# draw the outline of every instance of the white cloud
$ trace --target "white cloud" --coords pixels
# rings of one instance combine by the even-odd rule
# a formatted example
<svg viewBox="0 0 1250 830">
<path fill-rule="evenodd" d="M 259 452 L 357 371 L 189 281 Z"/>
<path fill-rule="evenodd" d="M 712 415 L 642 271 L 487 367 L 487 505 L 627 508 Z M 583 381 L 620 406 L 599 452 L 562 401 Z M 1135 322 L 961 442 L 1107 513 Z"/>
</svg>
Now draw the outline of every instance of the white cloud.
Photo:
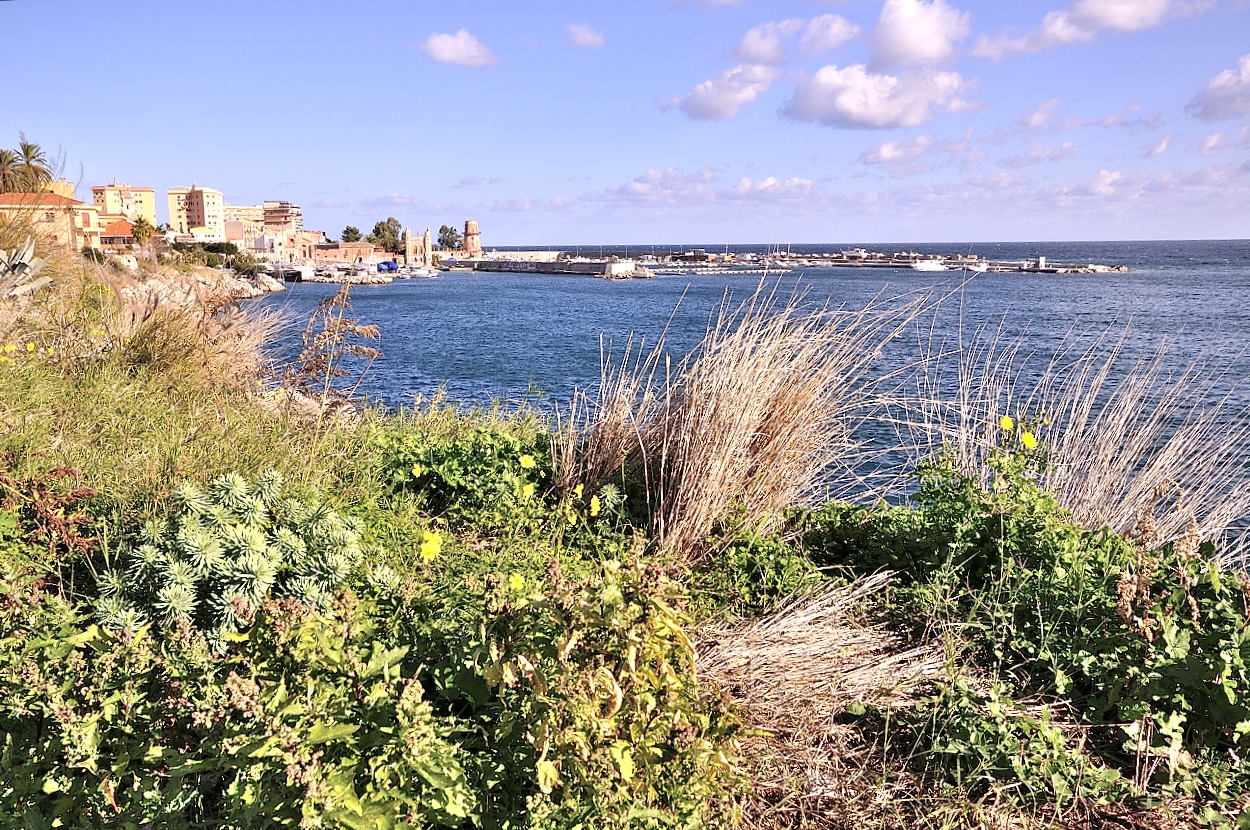
<svg viewBox="0 0 1250 830">
<path fill-rule="evenodd" d="M 1152 158 L 1160 156 L 1169 149 L 1174 139 L 1173 135 L 1169 133 L 1162 138 L 1159 142 L 1152 146 L 1144 149 L 1143 156 L 1147 158 Z"/>
<path fill-rule="evenodd" d="M 804 26 L 804 20 L 796 18 L 761 24 L 747 31 L 735 48 L 733 55 L 735 59 L 741 63 L 748 64 L 779 65 L 787 61 L 784 39 L 792 36 Z"/>
<path fill-rule="evenodd" d="M 927 172 L 943 165 L 956 163 L 965 171 L 974 171 L 986 154 L 984 150 L 974 144 L 974 132 L 970 127 L 964 138 L 957 140 L 940 141 L 929 135 L 921 135 L 909 140 L 891 140 L 872 146 L 861 154 L 858 160 L 861 164 L 880 167 L 895 178 L 904 178 Z"/>
<path fill-rule="evenodd" d="M 834 14 L 824 14 L 816 17 L 809 21 L 800 40 L 800 50 L 803 55 L 810 57 L 830 51 L 859 35 L 862 30 L 841 16 Z"/>
<path fill-rule="evenodd" d="M 715 184 L 716 172 L 709 167 L 690 173 L 674 168 L 662 170 L 650 169 L 628 182 L 586 194 L 582 197 L 583 201 L 612 203 L 624 206 L 649 207 L 682 207 L 694 205 L 808 205 L 823 202 L 826 197 L 819 184 L 797 176 L 783 180 L 773 176 L 758 179 L 745 177 L 728 187 Z"/>
<path fill-rule="evenodd" d="M 571 43 L 575 46 L 589 48 L 600 47 L 604 46 L 604 36 L 602 32 L 597 31 L 588 25 L 580 24 L 566 24 L 566 29 Z"/>
<path fill-rule="evenodd" d="M 1192 114 L 1205 120 L 1219 120 L 1250 115 L 1250 53 L 1239 59 L 1236 69 L 1225 70 L 1211 78 L 1205 88 L 1187 105 L 1186 110 Z"/>
<path fill-rule="evenodd" d="M 1055 110 L 1061 101 L 1057 98 L 1053 98 L 1044 102 L 1021 118 L 1021 124 L 1029 129 L 1035 130 L 1040 129 L 1045 126 L 1052 119 Z"/>
<path fill-rule="evenodd" d="M 1033 144 L 1026 152 L 1000 160 L 999 165 L 1009 169 L 1017 169 L 1039 163 L 1059 161 L 1077 154 L 1080 149 L 1079 145 L 1069 142 L 1064 142 L 1060 147 L 1046 147 L 1040 144 Z"/>
<path fill-rule="evenodd" d="M 773 67 L 754 65 L 743 65 L 719 73 L 712 78 L 696 86 L 687 96 L 676 103 L 689 117 L 700 120 L 723 120 L 737 116 L 740 108 L 768 90 L 772 83 L 780 77 L 779 71 Z"/>
<path fill-rule="evenodd" d="M 974 55 L 998 61 L 1016 53 L 1041 51 L 1053 47 L 1092 40 L 1102 31 L 1133 32 L 1157 26 L 1168 14 L 1180 14 L 1201 10 L 1203 4 L 1186 3 L 1181 0 L 1077 0 L 1070 7 L 1047 13 L 1037 28 L 1019 37 L 1003 35 L 992 38 L 985 36 L 979 38 L 973 50 Z"/>
<path fill-rule="evenodd" d="M 1097 174 L 1078 185 L 1076 189 L 1082 193 L 1095 196 L 1107 196 L 1115 194 L 1124 177 L 1119 171 L 1112 171 L 1102 170 Z"/>
<path fill-rule="evenodd" d="M 814 122 L 827 126 L 849 128 L 902 128 L 918 126 L 930 120 L 935 109 L 951 112 L 970 109 L 971 105 L 959 96 L 972 86 L 956 72 L 913 71 L 896 76 L 869 72 L 863 64 L 856 64 L 843 69 L 830 65 L 801 80 L 792 97 L 782 108 L 782 114 L 792 120 Z"/>
<path fill-rule="evenodd" d="M 1226 148 L 1228 135 L 1222 132 L 1216 132 L 1205 137 L 1202 141 L 1198 143 L 1198 148 L 1201 155 L 1208 157 Z"/>
<path fill-rule="evenodd" d="M 870 36 L 873 49 L 872 68 L 877 69 L 906 66 L 915 64 L 944 65 L 951 63 L 958 57 L 959 45 L 968 35 L 970 28 L 970 15 L 948 5 L 942 0 L 885 0 L 879 19 Z"/>
<path fill-rule="evenodd" d="M 465 29 L 461 29 L 453 35 L 442 33 L 432 34 L 420 48 L 435 61 L 469 67 L 484 67 L 497 63 L 497 58 L 488 47 L 479 41 Z"/>
<path fill-rule="evenodd" d="M 902 178 L 920 173 L 927 172 L 931 167 L 921 160 L 932 151 L 936 143 L 935 139 L 928 135 L 921 135 L 911 140 L 887 141 L 873 146 L 860 155 L 859 160 L 862 164 L 880 166 L 896 178 Z"/>
<path fill-rule="evenodd" d="M 811 180 L 796 177 L 783 181 L 773 177 L 757 180 L 743 177 L 728 191 L 733 197 L 743 200 L 774 202 L 804 200 L 813 192 L 815 185 Z"/>
</svg>

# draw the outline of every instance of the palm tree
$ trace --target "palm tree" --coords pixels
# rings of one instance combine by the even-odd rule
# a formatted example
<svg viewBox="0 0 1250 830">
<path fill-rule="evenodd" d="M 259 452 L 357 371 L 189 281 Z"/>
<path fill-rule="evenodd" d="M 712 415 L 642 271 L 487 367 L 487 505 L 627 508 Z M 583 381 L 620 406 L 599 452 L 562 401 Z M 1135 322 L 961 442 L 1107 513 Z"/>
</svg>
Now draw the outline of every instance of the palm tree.
<svg viewBox="0 0 1250 830">
<path fill-rule="evenodd" d="M 0 148 L 0 193 L 17 191 L 20 177 L 18 155 L 14 150 Z"/>
<path fill-rule="evenodd" d="M 52 181 L 53 171 L 44 150 L 36 143 L 27 141 L 24 134 L 20 134 L 18 167 L 22 185 L 24 189 L 30 192 L 37 192 L 45 185 Z"/>
<path fill-rule="evenodd" d="M 140 246 L 145 245 L 155 232 L 153 225 L 144 217 L 140 217 L 132 223 L 132 236 Z"/>
</svg>

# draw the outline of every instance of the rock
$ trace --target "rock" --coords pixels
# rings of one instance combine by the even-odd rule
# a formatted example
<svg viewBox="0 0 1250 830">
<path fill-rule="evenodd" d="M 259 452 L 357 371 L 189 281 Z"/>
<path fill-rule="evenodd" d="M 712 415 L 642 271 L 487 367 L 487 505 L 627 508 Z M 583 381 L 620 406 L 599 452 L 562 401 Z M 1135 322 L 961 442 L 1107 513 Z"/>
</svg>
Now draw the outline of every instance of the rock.
<svg viewBox="0 0 1250 830">
<path fill-rule="evenodd" d="M 287 290 L 285 284 L 266 274 L 256 274 L 254 278 L 255 285 L 263 292 L 270 293 L 283 291 Z"/>
</svg>

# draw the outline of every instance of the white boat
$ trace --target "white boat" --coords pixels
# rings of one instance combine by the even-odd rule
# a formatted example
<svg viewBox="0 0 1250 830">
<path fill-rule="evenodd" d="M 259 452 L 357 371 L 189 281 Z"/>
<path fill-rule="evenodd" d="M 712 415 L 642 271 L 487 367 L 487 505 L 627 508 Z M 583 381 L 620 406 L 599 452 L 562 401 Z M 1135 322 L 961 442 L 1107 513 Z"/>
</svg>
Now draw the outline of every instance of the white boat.
<svg viewBox="0 0 1250 830">
<path fill-rule="evenodd" d="M 911 266 L 914 270 L 928 272 L 943 271 L 948 270 L 946 265 L 941 260 L 935 259 L 922 259 L 912 263 Z"/>
<path fill-rule="evenodd" d="M 988 271 L 989 267 L 988 263 L 984 262 L 979 262 L 974 264 L 967 266 L 967 270 L 973 273 L 985 273 Z"/>
</svg>

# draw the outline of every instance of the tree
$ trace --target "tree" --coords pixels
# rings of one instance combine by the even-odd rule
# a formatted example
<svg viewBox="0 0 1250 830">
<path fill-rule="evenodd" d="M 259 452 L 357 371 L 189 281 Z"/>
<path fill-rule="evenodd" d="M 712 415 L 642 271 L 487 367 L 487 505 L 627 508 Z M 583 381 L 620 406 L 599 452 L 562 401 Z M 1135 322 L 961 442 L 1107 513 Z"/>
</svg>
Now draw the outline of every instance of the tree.
<svg viewBox="0 0 1250 830">
<path fill-rule="evenodd" d="M 132 223 L 132 235 L 136 242 L 142 248 L 154 234 L 156 230 L 150 222 L 144 217 L 140 217 Z"/>
<path fill-rule="evenodd" d="M 461 248 L 462 242 L 462 238 L 459 231 L 454 227 L 446 225 L 442 225 L 439 229 L 438 236 L 438 245 L 441 249 L 448 250 L 457 250 Z"/>
<path fill-rule="evenodd" d="M 345 227 L 341 235 L 341 242 L 359 242 L 362 238 L 362 232 L 354 226 L 350 226 Z"/>
<path fill-rule="evenodd" d="M 0 148 L 0 193 L 17 191 L 19 187 L 20 177 L 19 156 L 14 150 Z"/>
<path fill-rule="evenodd" d="M 20 139 L 18 151 L 18 167 L 21 189 L 30 192 L 36 192 L 52 181 L 53 175 L 52 167 L 44 151 L 38 144 L 26 140 L 24 134 L 20 134 Z"/>
<path fill-rule="evenodd" d="M 402 238 L 402 226 L 398 219 L 390 216 L 386 221 L 376 223 L 372 232 L 367 239 L 370 243 L 381 247 L 388 252 L 396 254 L 401 253 L 404 249 Z"/>
</svg>

